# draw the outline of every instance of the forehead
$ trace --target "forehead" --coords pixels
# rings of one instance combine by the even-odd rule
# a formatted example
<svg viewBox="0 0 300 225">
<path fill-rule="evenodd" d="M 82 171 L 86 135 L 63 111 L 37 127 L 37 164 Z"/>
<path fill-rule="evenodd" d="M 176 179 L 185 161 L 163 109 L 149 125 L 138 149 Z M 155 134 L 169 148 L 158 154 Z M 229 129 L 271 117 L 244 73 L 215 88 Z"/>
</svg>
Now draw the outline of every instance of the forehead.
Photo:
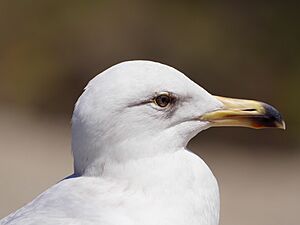
<svg viewBox="0 0 300 225">
<path fill-rule="evenodd" d="M 91 87 L 101 92 L 106 92 L 106 94 L 112 94 L 116 93 L 124 95 L 127 95 L 127 97 L 139 95 L 148 95 L 154 92 L 167 91 L 185 95 L 194 89 L 200 89 L 198 85 L 197 85 L 179 71 L 169 66 L 154 62 L 146 61 L 131 61 L 118 64 L 108 69 L 97 76 L 88 84 L 87 88 Z"/>
</svg>

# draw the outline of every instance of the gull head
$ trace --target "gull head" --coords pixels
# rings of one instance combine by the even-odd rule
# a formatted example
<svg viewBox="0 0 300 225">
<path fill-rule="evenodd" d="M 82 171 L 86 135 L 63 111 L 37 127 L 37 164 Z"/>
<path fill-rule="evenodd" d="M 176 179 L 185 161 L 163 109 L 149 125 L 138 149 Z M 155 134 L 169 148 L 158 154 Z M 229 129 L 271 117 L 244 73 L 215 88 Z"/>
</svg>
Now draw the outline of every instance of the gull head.
<svg viewBox="0 0 300 225">
<path fill-rule="evenodd" d="M 169 66 L 154 62 L 141 60 L 124 62 L 111 67 L 98 75 L 89 82 L 84 91 L 76 103 L 72 119 L 72 149 L 74 157 L 75 174 L 92 173 L 107 161 L 122 162 L 144 157 L 150 157 L 169 152 L 176 151 L 185 148 L 190 139 L 203 130 L 213 126 L 241 126 L 255 128 L 275 127 L 280 128 L 285 128 L 283 120 L 277 110 L 271 106 L 257 101 L 226 98 L 212 95 L 179 71 Z"/>
</svg>

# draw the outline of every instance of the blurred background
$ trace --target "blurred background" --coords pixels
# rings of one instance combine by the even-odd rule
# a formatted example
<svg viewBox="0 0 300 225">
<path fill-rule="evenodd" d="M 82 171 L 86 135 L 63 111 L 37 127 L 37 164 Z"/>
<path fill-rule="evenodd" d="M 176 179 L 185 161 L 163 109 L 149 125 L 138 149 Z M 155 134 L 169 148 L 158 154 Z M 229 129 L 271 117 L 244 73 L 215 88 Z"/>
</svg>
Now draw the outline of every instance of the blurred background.
<svg viewBox="0 0 300 225">
<path fill-rule="evenodd" d="M 0 1 L 0 105 L 0 217 L 6 216 L 64 177 L 72 173 L 72 159 L 70 147 L 70 120 L 74 103 L 81 93 L 88 80 L 110 66 L 122 61 L 134 59 L 147 59 L 161 62 L 177 68 L 213 94 L 226 96 L 261 100 L 276 106 L 281 112 L 287 124 L 287 130 L 255 130 L 236 128 L 217 128 L 206 131 L 194 138 L 189 147 L 209 164 L 219 181 L 222 200 L 221 211 L 221 225 L 284 225 L 300 225 L 300 138 L 299 134 L 300 126 L 300 90 L 300 22 L 299 5 L 281 1 L 266 2 L 256 1 L 247 2 L 227 1 L 216 3 L 204 1 L 157 1 L 153 0 L 119 1 L 112 0 L 92 1 L 34 1 L 29 1 Z"/>
</svg>

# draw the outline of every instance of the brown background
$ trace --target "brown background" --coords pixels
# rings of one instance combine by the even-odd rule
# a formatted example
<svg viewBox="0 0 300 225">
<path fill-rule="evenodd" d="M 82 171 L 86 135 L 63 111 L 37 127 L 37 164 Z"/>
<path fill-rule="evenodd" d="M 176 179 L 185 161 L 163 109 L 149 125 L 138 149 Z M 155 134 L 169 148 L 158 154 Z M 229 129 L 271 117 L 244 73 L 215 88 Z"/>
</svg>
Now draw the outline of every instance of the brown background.
<svg viewBox="0 0 300 225">
<path fill-rule="evenodd" d="M 260 131 L 236 128 L 224 128 L 212 129 L 202 133 L 191 142 L 190 147 L 208 163 L 218 178 L 221 189 L 222 201 L 221 225 L 243 224 L 268 225 L 300 225 L 299 213 L 300 189 L 300 153 L 299 148 L 300 108 L 299 104 L 300 64 L 300 18 L 298 5 L 281 1 L 241 3 L 232 1 L 216 4 L 197 1 L 96 1 L 46 1 L 0 1 L 0 105 L 0 218 L 18 208 L 51 185 L 72 172 L 72 160 L 70 150 L 70 127 L 69 123 L 74 103 L 88 80 L 104 69 L 121 61 L 133 59 L 148 59 L 165 63 L 179 69 L 213 94 L 236 97 L 258 99 L 275 105 L 283 114 L 288 128 L 285 132 L 277 130 L 264 130 Z"/>
</svg>

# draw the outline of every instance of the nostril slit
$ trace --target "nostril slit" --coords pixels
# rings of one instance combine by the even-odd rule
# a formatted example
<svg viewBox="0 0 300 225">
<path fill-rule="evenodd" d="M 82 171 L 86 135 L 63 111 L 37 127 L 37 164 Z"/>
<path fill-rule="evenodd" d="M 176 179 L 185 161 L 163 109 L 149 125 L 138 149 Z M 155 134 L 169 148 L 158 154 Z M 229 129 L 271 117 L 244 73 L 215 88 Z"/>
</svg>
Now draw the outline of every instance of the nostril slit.
<svg viewBox="0 0 300 225">
<path fill-rule="evenodd" d="M 256 111 L 256 109 L 250 109 L 252 108 L 248 109 L 244 109 L 243 111 Z"/>
</svg>

